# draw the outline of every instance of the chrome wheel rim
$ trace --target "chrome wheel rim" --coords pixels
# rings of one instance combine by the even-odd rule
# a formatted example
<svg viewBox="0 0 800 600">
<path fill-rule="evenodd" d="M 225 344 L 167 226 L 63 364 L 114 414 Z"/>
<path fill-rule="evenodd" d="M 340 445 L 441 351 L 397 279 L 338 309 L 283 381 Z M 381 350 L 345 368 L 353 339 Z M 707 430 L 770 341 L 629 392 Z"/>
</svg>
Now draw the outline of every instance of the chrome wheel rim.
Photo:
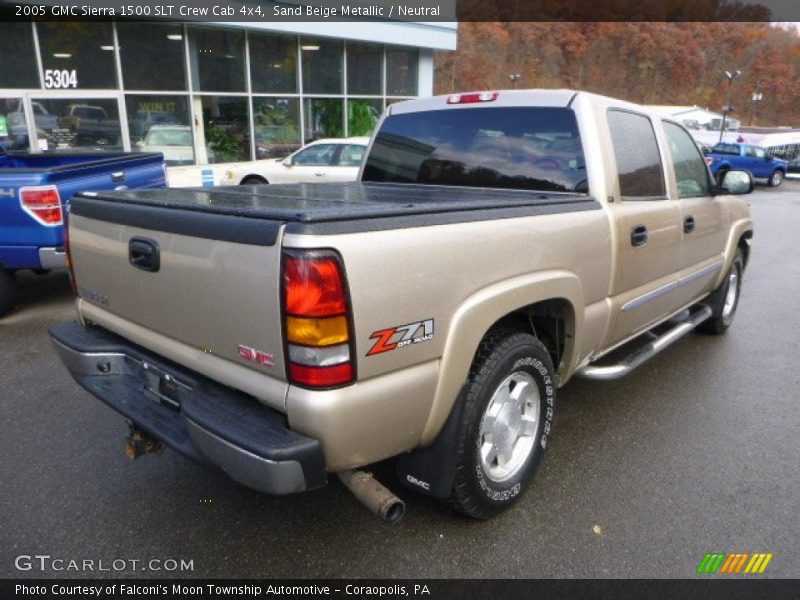
<svg viewBox="0 0 800 600">
<path fill-rule="evenodd" d="M 773 175 L 773 185 L 776 186 L 780 184 L 782 180 L 782 173 L 779 171 Z"/>
<path fill-rule="evenodd" d="M 481 422 L 479 433 L 479 448 L 480 464 L 487 478 L 498 483 L 511 479 L 524 467 L 533 450 L 540 419 L 540 394 L 534 378 L 526 372 L 517 371 L 505 378 L 496 389 L 485 410 Z"/>
<path fill-rule="evenodd" d="M 728 320 L 732 317 L 736 307 L 736 302 L 738 294 L 738 270 L 735 265 L 731 271 L 728 281 L 728 289 L 726 295 L 722 313 L 723 319 Z"/>
</svg>

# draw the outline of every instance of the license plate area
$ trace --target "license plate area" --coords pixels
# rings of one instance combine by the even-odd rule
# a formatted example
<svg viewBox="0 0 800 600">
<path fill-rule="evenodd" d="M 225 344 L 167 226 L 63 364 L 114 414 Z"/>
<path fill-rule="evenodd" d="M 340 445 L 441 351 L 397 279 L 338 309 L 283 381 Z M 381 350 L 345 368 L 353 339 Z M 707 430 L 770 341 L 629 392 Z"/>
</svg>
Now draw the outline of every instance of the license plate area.
<svg viewBox="0 0 800 600">
<path fill-rule="evenodd" d="M 140 371 L 143 381 L 143 391 L 145 395 L 154 401 L 176 411 L 180 409 L 182 395 L 192 390 L 191 386 L 178 380 L 174 375 L 151 363 L 145 362 L 141 363 Z"/>
</svg>

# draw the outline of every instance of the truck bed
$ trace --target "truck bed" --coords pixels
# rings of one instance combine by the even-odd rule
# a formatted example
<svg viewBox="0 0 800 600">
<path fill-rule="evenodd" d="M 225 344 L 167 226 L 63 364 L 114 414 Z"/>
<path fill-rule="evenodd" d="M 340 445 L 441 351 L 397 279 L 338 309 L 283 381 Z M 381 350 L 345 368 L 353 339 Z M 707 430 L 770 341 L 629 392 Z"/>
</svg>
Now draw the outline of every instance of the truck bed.
<svg viewBox="0 0 800 600">
<path fill-rule="evenodd" d="M 347 182 L 335 183 L 241 186 L 161 190 L 146 190 L 81 194 L 73 200 L 72 212 L 91 218 L 173 232 L 177 225 L 184 233 L 206 237 L 192 221 L 203 222 L 207 228 L 220 225 L 219 234 L 229 241 L 244 241 L 240 236 L 233 239 L 225 235 L 234 216 L 245 237 L 248 226 L 240 219 L 286 223 L 288 233 L 338 233 L 388 229 L 521 216 L 599 209 L 601 205 L 587 195 L 578 194 L 405 184 Z M 166 216 L 172 211 L 186 215 L 180 218 Z M 193 220 L 187 213 L 196 214 Z"/>
</svg>

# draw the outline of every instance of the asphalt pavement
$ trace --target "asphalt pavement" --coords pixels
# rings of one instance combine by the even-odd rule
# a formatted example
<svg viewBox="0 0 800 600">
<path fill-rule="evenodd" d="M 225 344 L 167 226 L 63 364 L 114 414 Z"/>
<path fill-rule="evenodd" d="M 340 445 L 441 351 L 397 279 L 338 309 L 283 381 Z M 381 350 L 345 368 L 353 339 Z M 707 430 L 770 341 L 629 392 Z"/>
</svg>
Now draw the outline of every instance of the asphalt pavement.
<svg viewBox="0 0 800 600">
<path fill-rule="evenodd" d="M 74 384 L 54 355 L 46 335 L 47 326 L 73 317 L 71 296 L 65 274 L 23 275 L 20 306 L 0 323 L 0 577 L 84 576 L 478 578 L 509 577 L 692 577 L 706 552 L 766 552 L 774 555 L 763 577 L 800 577 L 800 207 L 800 182 L 787 182 L 777 191 L 761 187 L 750 198 L 756 227 L 752 254 L 735 323 L 724 337 L 692 334 L 623 380 L 603 383 L 574 380 L 560 391 L 554 433 L 535 483 L 515 508 L 488 523 L 469 520 L 384 478 L 408 504 L 407 518 L 397 527 L 384 526 L 335 481 L 321 491 L 288 497 L 267 497 L 193 464 L 172 452 L 131 462 L 123 454 L 124 423 L 120 417 Z M 46 555 L 67 561 L 19 572 L 28 555 Z M 165 571 L 171 560 L 192 561 L 192 571 Z M 94 571 L 69 570 L 69 560 L 92 560 Z M 120 571 L 97 571 L 121 559 L 129 562 Z"/>
</svg>

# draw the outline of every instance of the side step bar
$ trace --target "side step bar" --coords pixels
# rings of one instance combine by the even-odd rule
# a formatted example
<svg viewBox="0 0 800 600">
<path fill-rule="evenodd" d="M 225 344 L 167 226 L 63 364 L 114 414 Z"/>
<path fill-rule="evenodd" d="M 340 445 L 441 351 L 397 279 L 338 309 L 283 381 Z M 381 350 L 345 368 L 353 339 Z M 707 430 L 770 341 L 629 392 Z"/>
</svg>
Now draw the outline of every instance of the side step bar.
<svg viewBox="0 0 800 600">
<path fill-rule="evenodd" d="M 611 380 L 623 377 L 645 362 L 652 358 L 689 333 L 697 326 L 712 316 L 712 310 L 709 306 L 702 305 L 700 309 L 689 316 L 686 321 L 680 323 L 644 346 L 639 348 L 616 364 L 603 366 L 587 365 L 575 374 L 586 379 L 599 380 Z"/>
</svg>

